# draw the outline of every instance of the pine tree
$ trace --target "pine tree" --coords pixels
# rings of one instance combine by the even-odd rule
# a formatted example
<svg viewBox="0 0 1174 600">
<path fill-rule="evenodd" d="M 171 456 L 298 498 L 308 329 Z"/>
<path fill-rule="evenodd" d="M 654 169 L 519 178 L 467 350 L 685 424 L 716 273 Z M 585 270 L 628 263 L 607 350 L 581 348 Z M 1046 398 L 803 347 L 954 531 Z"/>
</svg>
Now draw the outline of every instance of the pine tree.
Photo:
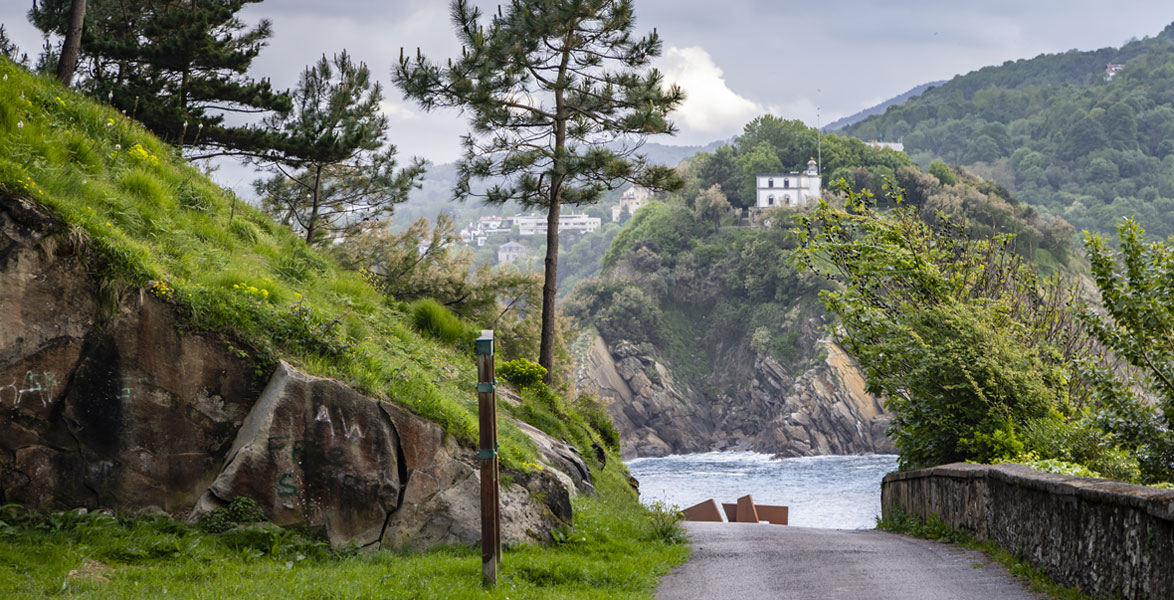
<svg viewBox="0 0 1174 600">
<path fill-rule="evenodd" d="M 226 125 L 225 113 L 258 113 L 289 110 L 289 94 L 274 91 L 267 80 L 256 81 L 244 75 L 273 32 L 268 19 L 250 28 L 235 15 L 245 6 L 262 0 L 89 0 L 82 34 L 78 67 L 80 89 L 127 112 L 153 132 L 175 145 L 200 147 L 204 156 L 263 150 L 272 143 L 267 133 L 258 127 Z M 40 0 L 29 13 L 30 21 L 47 35 L 66 36 L 74 0 Z"/>
<path fill-rule="evenodd" d="M 406 200 L 411 189 L 418 186 L 424 172 L 424 163 L 417 158 L 408 168 L 396 170 L 396 148 L 386 141 L 387 119 L 378 109 L 383 97 L 380 84 L 372 81 L 368 67 L 364 63 L 354 64 L 345 51 L 329 60 L 324 56 L 316 64 L 305 69 L 294 93 L 292 111 L 265 119 L 264 126 L 273 133 L 273 147 L 258 160 L 271 164 L 277 172 L 273 177 L 255 182 L 254 187 L 267 210 L 304 235 L 307 243 L 319 243 L 351 234 L 391 214 L 395 205 Z"/>
<path fill-rule="evenodd" d="M 453 0 L 452 15 L 463 54 L 441 66 L 418 54 L 413 61 L 401 55 L 393 77 L 408 98 L 415 99 L 423 108 L 458 107 L 469 113 L 471 131 L 463 138 L 465 154 L 458 164 L 459 178 L 453 193 L 459 199 L 479 198 L 494 204 L 516 201 L 527 207 L 547 209 L 548 221 L 539 363 L 547 369 L 547 382 L 554 371 L 555 304 L 561 206 L 597 203 L 602 193 L 630 181 L 655 189 L 679 188 L 680 180 L 671 169 L 649 165 L 636 153 L 645 136 L 675 131 L 667 116 L 684 98 L 677 86 L 665 88 L 662 75 L 648 65 L 662 50 L 656 31 L 644 37 L 635 38 L 632 0 L 514 0 L 483 25 L 481 12 L 464 0 Z"/>
</svg>

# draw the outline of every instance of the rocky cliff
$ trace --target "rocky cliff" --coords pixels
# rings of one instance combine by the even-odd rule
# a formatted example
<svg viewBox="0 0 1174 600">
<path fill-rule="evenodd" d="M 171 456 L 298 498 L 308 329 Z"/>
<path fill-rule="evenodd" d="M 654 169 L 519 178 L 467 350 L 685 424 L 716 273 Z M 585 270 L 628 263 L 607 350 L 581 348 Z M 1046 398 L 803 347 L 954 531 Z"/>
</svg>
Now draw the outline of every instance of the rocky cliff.
<svg viewBox="0 0 1174 600">
<path fill-rule="evenodd" d="M 479 476 L 474 452 L 455 443 L 440 426 L 393 405 L 367 397 L 339 382 L 311 377 L 284 363 L 259 369 L 251 348 L 215 333 L 182 332 L 175 307 L 141 290 L 113 290 L 92 272 L 84 237 L 46 215 L 32 203 L 0 195 L 0 503 L 14 502 L 46 509 L 110 507 L 125 510 L 158 507 L 174 515 L 194 518 L 242 494 L 256 500 L 274 523 L 318 530 L 335 543 L 423 548 L 450 543 L 471 543 L 479 540 Z M 550 529 L 571 519 L 569 495 L 590 488 L 589 472 L 569 447 L 534 430 L 524 430 L 534 438 L 548 468 L 532 473 L 510 472 L 514 483 L 502 490 L 503 539 L 517 542 L 548 537 Z"/>
<path fill-rule="evenodd" d="M 878 400 L 867 394 L 861 373 L 849 356 L 833 342 L 820 342 L 827 349 L 827 360 L 804 372 L 793 374 L 773 358 L 755 358 L 752 378 L 720 395 L 705 395 L 675 380 L 669 367 L 624 341 L 611 347 L 597 336 L 581 358 L 579 386 L 597 391 L 605 402 L 620 432 L 624 458 L 725 450 L 750 450 L 786 457 L 833 454 L 893 453 L 893 445 L 884 433 L 890 419 Z"/>
</svg>

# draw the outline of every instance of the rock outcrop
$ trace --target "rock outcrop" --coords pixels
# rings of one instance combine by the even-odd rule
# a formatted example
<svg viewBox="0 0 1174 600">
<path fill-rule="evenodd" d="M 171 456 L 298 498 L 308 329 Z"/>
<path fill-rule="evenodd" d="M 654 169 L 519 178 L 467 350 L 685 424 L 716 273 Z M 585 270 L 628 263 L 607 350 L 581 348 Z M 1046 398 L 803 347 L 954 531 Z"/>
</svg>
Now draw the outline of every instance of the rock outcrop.
<svg viewBox="0 0 1174 600">
<path fill-rule="evenodd" d="M 725 450 L 750 450 L 786 457 L 831 454 L 854 454 L 894 452 L 893 445 L 884 433 L 891 418 L 876 399 L 867 393 L 861 373 L 849 356 L 833 342 L 822 342 L 828 351 L 826 361 L 796 376 L 772 358 L 757 358 L 751 380 L 721 396 L 709 397 L 675 381 L 670 369 L 628 342 L 620 342 L 610 349 L 602 338 L 595 338 L 585 356 L 579 374 L 579 386 L 594 390 L 603 398 L 620 432 L 624 458 Z"/>
<path fill-rule="evenodd" d="M 42 509 L 111 508 L 130 510 L 157 507 L 177 516 L 195 518 L 241 495 L 255 499 L 273 522 L 322 532 L 333 544 L 422 548 L 480 540 L 479 475 L 474 451 L 460 446 L 439 426 L 394 405 L 366 397 L 338 381 L 308 376 L 283 363 L 266 373 L 248 358 L 253 349 L 212 333 L 180 333 L 175 307 L 140 290 L 111 294 L 87 270 L 84 241 L 28 203 L 0 195 L 0 503 L 15 502 Z M 542 450 L 545 469 L 532 473 L 509 473 L 515 483 L 501 490 L 504 541 L 546 540 L 551 529 L 571 520 L 570 492 L 591 490 L 590 474 L 570 448 L 534 430 L 528 432 Z"/>
</svg>

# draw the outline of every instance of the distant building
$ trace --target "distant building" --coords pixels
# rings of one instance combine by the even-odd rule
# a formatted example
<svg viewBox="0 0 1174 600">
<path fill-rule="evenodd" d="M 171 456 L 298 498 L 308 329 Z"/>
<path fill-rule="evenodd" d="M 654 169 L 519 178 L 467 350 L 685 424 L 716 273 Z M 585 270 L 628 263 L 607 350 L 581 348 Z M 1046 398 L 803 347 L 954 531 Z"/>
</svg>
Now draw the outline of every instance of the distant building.
<svg viewBox="0 0 1174 600">
<path fill-rule="evenodd" d="M 495 235 L 504 235 L 509 233 L 510 229 L 510 220 L 499 216 L 483 216 L 476 223 L 471 223 L 459 232 L 461 238 L 463 243 L 479 246 L 483 246 L 488 238 Z"/>
<path fill-rule="evenodd" d="M 900 152 L 904 152 L 903 143 L 902 141 L 894 142 L 868 141 L 867 144 L 872 147 L 877 149 L 884 148 L 888 148 Z"/>
<path fill-rule="evenodd" d="M 497 255 L 499 265 L 508 265 L 529 258 L 530 252 L 527 247 L 517 242 L 511 241 L 499 247 Z"/>
<path fill-rule="evenodd" d="M 813 158 L 808 163 L 808 169 L 804 172 L 795 172 L 772 174 L 761 174 L 756 177 L 757 196 L 756 207 L 761 208 L 766 208 L 778 206 L 804 206 L 820 197 L 821 179 L 816 162 Z"/>
<path fill-rule="evenodd" d="M 1112 79 L 1114 75 L 1123 69 L 1125 65 L 1124 64 L 1108 63 L 1106 66 L 1104 80 L 1108 81 Z"/>
<path fill-rule="evenodd" d="M 641 186 L 633 185 L 624 191 L 621 197 L 620 203 L 612 208 L 612 221 L 617 223 L 625 212 L 632 215 L 651 200 L 652 194 L 650 190 Z"/>
<path fill-rule="evenodd" d="M 599 229 L 601 225 L 601 219 L 597 217 L 589 217 L 584 214 L 564 214 L 559 217 L 559 232 L 572 231 L 578 231 L 584 233 L 590 233 Z M 512 218 L 512 223 L 519 228 L 519 235 L 526 235 L 547 234 L 547 216 L 532 213 L 525 215 L 519 215 Z"/>
</svg>

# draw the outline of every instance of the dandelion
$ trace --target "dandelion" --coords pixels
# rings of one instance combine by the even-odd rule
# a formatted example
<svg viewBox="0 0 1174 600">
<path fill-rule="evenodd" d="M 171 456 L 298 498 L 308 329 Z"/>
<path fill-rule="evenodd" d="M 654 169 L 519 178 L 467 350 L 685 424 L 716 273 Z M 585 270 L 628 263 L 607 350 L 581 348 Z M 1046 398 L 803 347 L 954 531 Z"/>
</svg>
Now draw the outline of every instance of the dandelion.
<svg viewBox="0 0 1174 600">
<path fill-rule="evenodd" d="M 24 125 L 23 122 L 24 121 L 18 121 L 17 125 L 18 131 L 23 130 Z"/>
<path fill-rule="evenodd" d="M 113 118 L 109 118 L 106 120 L 106 124 L 105 124 L 107 128 L 111 128 L 115 125 Z"/>
<path fill-rule="evenodd" d="M 115 144 L 115 150 L 116 152 L 121 151 L 122 147 L 121 148 L 121 144 Z"/>
<path fill-rule="evenodd" d="M 108 221 L 104 224 L 108 227 L 112 227 L 112 223 Z"/>
<path fill-rule="evenodd" d="M 8 78 L 8 74 L 6 72 L 3 76 L 3 81 L 6 82 L 7 82 Z"/>
</svg>

